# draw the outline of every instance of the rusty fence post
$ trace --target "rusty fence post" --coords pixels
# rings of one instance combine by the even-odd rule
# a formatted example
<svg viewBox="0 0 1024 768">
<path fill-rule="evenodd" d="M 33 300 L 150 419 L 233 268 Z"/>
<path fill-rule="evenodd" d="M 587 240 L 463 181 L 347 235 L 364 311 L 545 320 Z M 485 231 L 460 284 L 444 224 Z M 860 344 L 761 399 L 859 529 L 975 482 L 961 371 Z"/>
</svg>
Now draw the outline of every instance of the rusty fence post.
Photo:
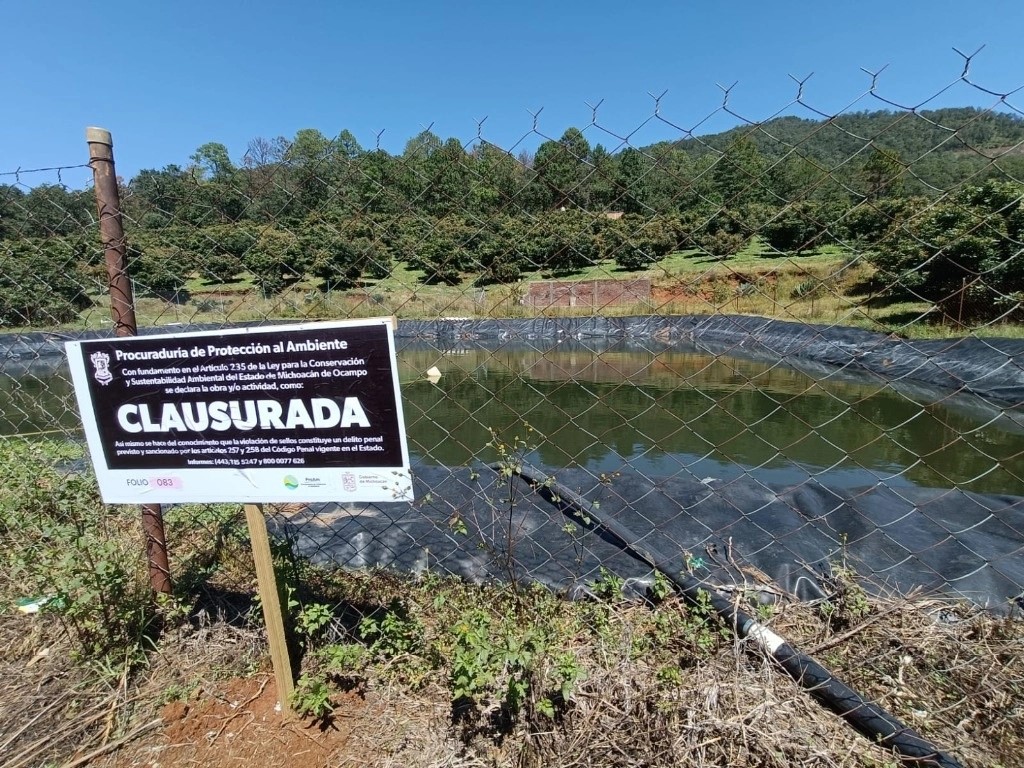
<svg viewBox="0 0 1024 768">
<path fill-rule="evenodd" d="M 126 248 L 119 194 L 114 163 L 112 138 L 110 132 L 102 128 L 90 127 L 85 130 L 90 159 L 89 164 L 92 170 L 101 237 L 105 254 L 111 310 L 115 334 L 120 337 L 137 335 L 137 328 L 132 287 L 127 270 Z M 151 586 L 156 593 L 171 594 L 171 585 L 167 549 L 161 505 L 142 505 L 141 514 Z"/>
</svg>

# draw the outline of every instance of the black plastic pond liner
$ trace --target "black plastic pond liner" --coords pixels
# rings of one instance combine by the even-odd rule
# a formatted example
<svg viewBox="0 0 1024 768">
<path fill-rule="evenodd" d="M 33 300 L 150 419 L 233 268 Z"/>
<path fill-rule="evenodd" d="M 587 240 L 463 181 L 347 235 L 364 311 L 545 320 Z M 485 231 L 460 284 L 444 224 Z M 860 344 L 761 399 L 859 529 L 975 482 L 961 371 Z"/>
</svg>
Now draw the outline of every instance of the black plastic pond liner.
<svg viewBox="0 0 1024 768">
<path fill-rule="evenodd" d="M 673 556 L 675 572 L 688 570 L 710 590 L 737 585 L 767 602 L 783 597 L 807 601 L 831 599 L 835 588 L 831 564 L 845 562 L 859 575 L 867 592 L 879 595 L 920 593 L 973 603 L 994 613 L 1009 614 L 1024 608 L 1020 600 L 1024 579 L 1024 497 L 976 494 L 958 490 L 863 488 L 832 488 L 813 480 L 794 486 L 775 486 L 747 476 L 725 481 L 687 476 L 647 477 L 624 466 L 605 484 L 583 469 L 548 470 L 554 479 L 601 509 L 603 518 L 617 520 L 644 541 Z M 651 573 L 601 532 L 566 533 L 564 517 L 522 479 L 504 486 L 487 470 L 416 465 L 414 469 L 415 502 L 317 504 L 274 522 L 303 556 L 327 567 L 362 568 L 384 567 L 407 573 L 439 572 L 475 582 L 516 579 L 534 581 L 570 594 L 585 593 L 603 568 L 626 580 L 640 594 L 650 585 Z M 504 561 L 493 553 L 495 543 L 511 538 L 516 550 Z M 468 532 L 457 534 L 461 522 Z"/>
<path fill-rule="evenodd" d="M 916 341 L 854 328 L 787 322 L 752 316 L 715 315 L 707 316 L 655 316 L 423 321 L 401 321 L 396 335 L 401 338 L 426 340 L 442 348 L 464 345 L 490 346 L 526 340 L 538 347 L 563 341 L 632 342 L 649 349 L 659 346 L 674 348 L 693 346 L 715 354 L 793 364 L 808 363 L 821 366 L 822 373 L 843 372 L 872 375 L 876 380 L 919 383 L 950 394 L 974 394 L 1024 411 L 1024 339 L 970 338 Z"/>
<path fill-rule="evenodd" d="M 798 651 L 782 638 L 744 612 L 732 601 L 708 589 L 701 581 L 673 568 L 672 561 L 648 541 L 643 541 L 630 529 L 604 514 L 594 505 L 562 484 L 552 481 L 548 475 L 526 465 L 518 467 L 518 474 L 536 486 L 538 492 L 561 509 L 564 514 L 584 524 L 602 528 L 616 538 L 635 556 L 670 580 L 691 603 L 700 606 L 702 594 L 739 639 L 752 640 L 776 662 L 795 681 L 815 699 L 841 717 L 859 732 L 884 749 L 896 751 L 908 764 L 959 768 L 960 763 L 934 746 L 878 705 L 865 699 L 838 679 L 812 658 Z M 491 468 L 501 471 L 501 466 Z"/>
<path fill-rule="evenodd" d="M 696 348 L 716 354 L 780 363 L 797 367 L 813 366 L 824 376 L 838 374 L 869 375 L 880 381 L 919 384 L 947 394 L 973 394 L 1024 412 L 1024 339 L 968 338 L 911 342 L 897 337 L 854 328 L 786 322 L 759 317 L 718 314 L 690 316 L 583 317 L 579 318 L 400 320 L 395 334 L 400 343 L 423 341 L 442 349 L 463 346 L 491 348 L 514 342 L 527 342 L 538 348 L 573 340 L 586 342 L 593 347 L 619 342 L 645 348 Z M 110 331 L 0 333 L 0 362 L 64 355 L 63 342 L 72 339 L 88 339 L 112 336 Z M 249 327 L 271 324 L 243 323 L 230 325 L 180 324 L 140 328 L 140 335 Z M 276 325 L 295 321 L 270 321 Z"/>
</svg>

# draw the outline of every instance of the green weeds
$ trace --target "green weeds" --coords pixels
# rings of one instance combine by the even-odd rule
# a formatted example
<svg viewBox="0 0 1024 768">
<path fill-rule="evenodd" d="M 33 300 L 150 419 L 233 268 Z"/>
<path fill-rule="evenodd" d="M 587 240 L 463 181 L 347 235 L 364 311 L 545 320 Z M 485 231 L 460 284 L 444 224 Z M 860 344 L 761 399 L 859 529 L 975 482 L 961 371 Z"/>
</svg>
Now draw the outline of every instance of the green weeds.
<svg viewBox="0 0 1024 768">
<path fill-rule="evenodd" d="M 415 617 L 411 616 L 407 607 L 397 599 L 392 601 L 387 610 L 379 617 L 372 615 L 366 617 L 359 623 L 359 633 L 364 641 L 368 642 L 370 652 L 375 656 L 386 660 L 408 654 L 417 654 L 423 649 L 423 627 Z"/>
<path fill-rule="evenodd" d="M 622 592 L 624 585 L 624 580 L 601 565 L 599 569 L 599 577 L 595 581 L 591 582 L 590 587 L 593 594 L 600 599 L 609 600 L 617 600 L 622 599 Z"/>
<path fill-rule="evenodd" d="M 43 599 L 43 612 L 55 616 L 73 639 L 77 653 L 84 658 L 138 659 L 157 614 L 141 562 L 139 526 L 133 509 L 102 505 L 94 478 L 89 473 L 64 469 L 70 461 L 81 461 L 84 452 L 78 445 L 56 442 L 10 442 L 0 448 L 0 474 L 6 479 L 0 497 L 0 561 L 4 561 L 5 578 L 0 579 L 0 608 L 7 609 L 22 597 Z"/>
<path fill-rule="evenodd" d="M 294 711 L 301 716 L 309 717 L 316 721 L 325 719 L 333 712 L 332 691 L 327 679 L 322 675 L 303 674 L 293 690 L 290 699 L 290 704 Z"/>
<path fill-rule="evenodd" d="M 294 620 L 322 634 L 322 626 L 347 626 L 326 643 L 307 645 L 295 708 L 314 720 L 330 717 L 330 691 L 359 689 L 379 680 L 411 690 L 442 687 L 451 698 L 453 720 L 470 728 L 509 728 L 522 721 L 541 728 L 544 721 L 559 720 L 574 710 L 579 692 L 594 673 L 599 677 L 622 664 L 640 660 L 658 670 L 658 680 L 666 686 L 681 679 L 681 670 L 720 651 L 731 636 L 705 596 L 696 606 L 688 606 L 663 579 L 656 582 L 657 602 L 625 602 L 621 595 L 621 579 L 606 570 L 596 584 L 600 599 L 571 602 L 541 587 L 516 588 L 507 584 L 480 586 L 434 575 L 415 582 L 406 582 L 400 592 L 383 603 L 364 603 L 359 621 L 344 622 L 339 613 L 352 609 L 348 603 L 329 610 L 326 603 L 310 603 Z M 342 592 L 363 594 L 357 584 L 379 578 L 380 574 L 336 574 Z"/>
<path fill-rule="evenodd" d="M 833 565 L 830 581 L 832 588 L 830 596 L 819 604 L 818 611 L 831 630 L 843 630 L 867 617 L 871 611 L 871 604 L 864 589 L 857 580 L 853 571 L 844 565 Z"/>
</svg>

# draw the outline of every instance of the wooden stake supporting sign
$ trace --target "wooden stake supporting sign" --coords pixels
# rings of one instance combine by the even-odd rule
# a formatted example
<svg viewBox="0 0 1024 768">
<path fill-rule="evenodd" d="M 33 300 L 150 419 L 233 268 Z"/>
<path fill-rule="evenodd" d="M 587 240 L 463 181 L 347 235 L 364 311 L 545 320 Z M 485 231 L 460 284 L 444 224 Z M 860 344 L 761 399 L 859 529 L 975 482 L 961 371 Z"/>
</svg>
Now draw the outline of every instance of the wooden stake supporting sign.
<svg viewBox="0 0 1024 768">
<path fill-rule="evenodd" d="M 283 711 L 291 712 L 291 697 L 293 690 L 292 668 L 288 650 L 277 582 L 273 565 L 267 528 L 262 505 L 247 503 L 244 507 L 258 580 L 258 591 L 261 601 L 279 699 Z"/>
</svg>

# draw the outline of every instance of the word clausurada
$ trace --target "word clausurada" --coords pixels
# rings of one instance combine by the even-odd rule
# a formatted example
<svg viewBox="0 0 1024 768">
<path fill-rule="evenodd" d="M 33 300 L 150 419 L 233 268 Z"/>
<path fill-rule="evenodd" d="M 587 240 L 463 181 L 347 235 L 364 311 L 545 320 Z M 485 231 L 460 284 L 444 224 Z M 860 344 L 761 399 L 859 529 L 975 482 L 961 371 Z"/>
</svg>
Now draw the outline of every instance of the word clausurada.
<svg viewBox="0 0 1024 768">
<path fill-rule="evenodd" d="M 145 432 L 201 432 L 211 429 L 215 431 L 263 429 L 289 430 L 298 428 L 315 429 L 370 427 L 370 422 L 358 397 L 345 397 L 341 405 L 332 398 L 313 398 L 307 403 L 301 399 L 292 399 L 285 403 L 267 399 L 261 400 L 194 402 L 168 402 L 161 405 L 157 414 L 152 413 L 148 404 L 126 403 L 119 406 L 116 413 L 117 423 L 123 431 L 134 434 Z"/>
</svg>

